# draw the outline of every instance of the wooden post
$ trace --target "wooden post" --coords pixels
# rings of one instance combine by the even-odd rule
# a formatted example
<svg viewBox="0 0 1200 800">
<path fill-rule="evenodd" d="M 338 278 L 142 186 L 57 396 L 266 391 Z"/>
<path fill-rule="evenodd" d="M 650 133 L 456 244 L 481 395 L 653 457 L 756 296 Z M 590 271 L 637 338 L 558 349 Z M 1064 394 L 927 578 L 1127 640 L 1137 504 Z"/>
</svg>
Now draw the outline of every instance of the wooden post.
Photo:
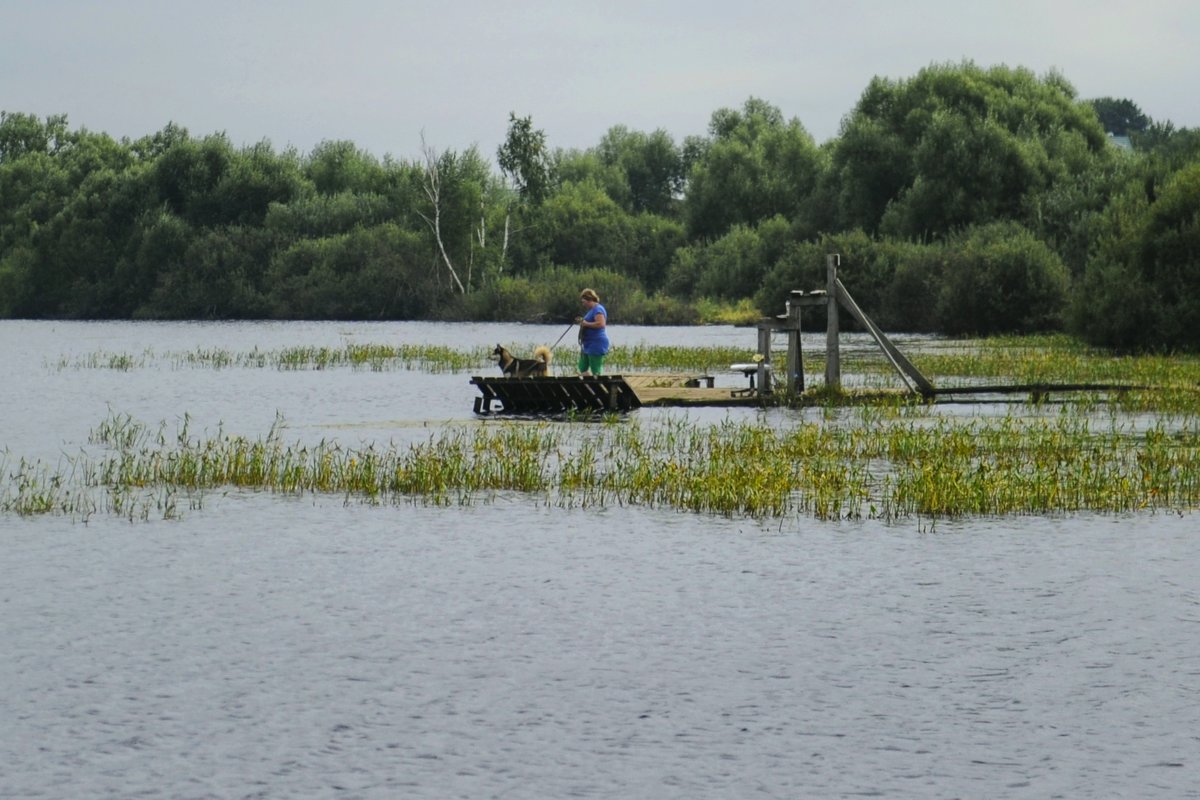
<svg viewBox="0 0 1200 800">
<path fill-rule="evenodd" d="M 837 270 L 840 259 L 839 254 L 828 254 L 827 259 L 827 327 L 826 346 L 827 350 L 825 383 L 829 390 L 841 390 L 840 371 L 839 328 L 837 286 L 838 281 Z"/>
<path fill-rule="evenodd" d="M 770 367 L 771 342 L 772 334 L 770 326 L 760 326 L 758 330 L 758 354 L 763 357 L 758 362 L 756 377 L 758 394 L 770 394 L 772 389 L 769 371 Z"/>
<path fill-rule="evenodd" d="M 804 383 L 803 366 L 801 342 L 801 305 L 798 301 L 794 303 L 790 300 L 786 303 L 787 316 L 788 338 L 787 363 L 787 391 L 794 394 L 802 394 L 805 388 Z"/>
<path fill-rule="evenodd" d="M 857 305 L 839 279 L 836 283 L 838 300 L 875 340 L 906 383 L 911 380 L 921 395 L 927 398 L 933 397 L 936 393 L 934 387 L 925 377 Z"/>
</svg>

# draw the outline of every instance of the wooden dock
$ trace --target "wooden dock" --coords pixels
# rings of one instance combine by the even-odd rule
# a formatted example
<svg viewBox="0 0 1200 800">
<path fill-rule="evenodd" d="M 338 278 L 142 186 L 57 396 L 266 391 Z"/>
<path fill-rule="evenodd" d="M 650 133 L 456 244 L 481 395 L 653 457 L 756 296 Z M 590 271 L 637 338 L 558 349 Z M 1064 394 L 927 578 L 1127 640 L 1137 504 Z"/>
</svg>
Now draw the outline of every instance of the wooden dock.
<svg viewBox="0 0 1200 800">
<path fill-rule="evenodd" d="M 592 376 L 500 377 L 473 376 L 469 382 L 481 391 L 474 403 L 475 414 L 486 414 L 501 411 L 508 413 L 561 413 L 571 411 L 602 412 L 625 412 L 645 406 L 754 406 L 762 403 L 755 393 L 739 389 L 715 388 L 713 376 L 657 373 L 631 373 L 627 374 Z"/>
<path fill-rule="evenodd" d="M 946 402 L 957 396 L 972 396 L 1028 394 L 1032 403 L 1044 402 L 1053 394 L 1082 391 L 1120 392 L 1144 387 L 1115 384 L 1033 384 L 945 387 L 935 387 L 859 307 L 838 278 L 839 254 L 826 255 L 826 289 L 790 292 L 784 315 L 764 318 L 755 323 L 759 340 L 753 362 L 730 365 L 730 370 L 748 380 L 748 385 L 740 388 L 717 388 L 711 375 L 636 373 L 598 376 L 496 377 L 473 377 L 471 381 L 481 392 L 473 406 L 477 415 L 500 411 L 512 413 L 623 412 L 646 406 L 760 406 L 801 402 L 806 389 L 801 344 L 801 311 L 808 307 L 825 307 L 827 319 L 825 373 L 826 397 L 843 397 L 861 402 L 888 395 L 892 392 L 842 392 L 838 311 L 842 307 L 870 334 L 905 385 L 904 395 L 927 402 Z M 772 364 L 772 335 L 780 331 L 788 336 L 787 357 L 780 372 Z"/>
</svg>

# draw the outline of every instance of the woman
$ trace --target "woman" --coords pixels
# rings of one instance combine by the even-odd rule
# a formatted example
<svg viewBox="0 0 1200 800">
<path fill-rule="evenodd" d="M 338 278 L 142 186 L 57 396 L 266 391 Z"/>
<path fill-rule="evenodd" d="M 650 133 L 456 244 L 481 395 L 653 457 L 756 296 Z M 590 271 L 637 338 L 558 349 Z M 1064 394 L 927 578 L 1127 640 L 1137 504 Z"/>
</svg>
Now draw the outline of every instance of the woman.
<svg viewBox="0 0 1200 800">
<path fill-rule="evenodd" d="M 611 345 L 606 332 L 607 314 L 604 306 L 600 304 L 599 296 L 593 289 L 585 288 L 581 293 L 580 298 L 586 310 L 584 315 L 575 319 L 580 328 L 580 336 L 581 353 L 577 368 L 582 376 L 598 375 L 602 373 L 604 359 Z"/>
</svg>

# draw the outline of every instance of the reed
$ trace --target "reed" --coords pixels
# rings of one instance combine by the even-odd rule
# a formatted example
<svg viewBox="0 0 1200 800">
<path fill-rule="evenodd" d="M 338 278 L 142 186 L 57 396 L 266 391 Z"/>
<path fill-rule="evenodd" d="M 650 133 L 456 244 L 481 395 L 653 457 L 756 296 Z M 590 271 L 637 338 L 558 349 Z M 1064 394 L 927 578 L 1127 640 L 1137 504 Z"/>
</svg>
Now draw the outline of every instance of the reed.
<svg viewBox="0 0 1200 800">
<path fill-rule="evenodd" d="M 98 513 L 108 513 L 134 521 L 145 521 L 151 518 L 176 519 L 180 517 L 177 486 L 161 485 L 147 492 L 131 486 L 103 485 L 95 474 L 95 464 L 84 457 L 67 459 L 53 469 L 39 461 L 20 460 L 10 466 L 6 453 L 0 460 L 0 474 L 6 479 L 0 486 L 0 513 L 15 514 L 20 516 L 59 515 L 86 523 Z M 201 507 L 202 497 L 197 495 L 188 499 L 193 510 Z"/>
<path fill-rule="evenodd" d="M 430 372 L 460 372 L 494 367 L 490 346 L 458 349 L 437 345 L 348 344 L 340 347 L 300 346 L 271 350 L 234 351 L 216 348 L 205 348 L 159 355 L 149 350 L 139 356 L 102 352 L 72 358 L 63 357 L 55 365 L 57 369 L 130 369 L 151 367 L 163 362 L 174 368 L 267 368 L 283 370 L 321 370 L 339 368 L 386 370 L 420 370 Z M 724 370 L 730 363 L 749 359 L 752 349 L 728 347 L 705 348 L 639 345 L 613 347 L 608 362 L 611 368 L 643 370 Z M 509 347 L 515 353 L 531 353 L 538 343 L 516 344 Z M 574 355 L 574 345 L 558 347 L 559 363 L 574 362 L 563 358 L 563 353 Z"/>
<path fill-rule="evenodd" d="M 210 490 L 232 487 L 288 493 L 313 492 L 380 501 L 467 504 L 515 491 L 566 507 L 645 505 L 700 513 L 770 518 L 807 514 L 821 519 L 926 517 L 1193 509 L 1200 501 L 1200 439 L 1198 428 L 1200 361 L 1194 357 L 1116 356 L 1087 348 L 1062 336 L 941 342 L 913 354 L 914 361 L 937 382 L 984 379 L 1024 383 L 1128 383 L 1154 387 L 1108 398 L 1084 393 L 1057 407 L 1022 405 L 1001 416 L 951 417 L 883 390 L 890 366 L 871 354 L 854 352 L 846 361 L 882 388 L 854 393 L 855 405 L 845 406 L 847 396 L 814 387 L 806 397 L 824 408 L 820 421 L 769 426 L 751 421 L 700 425 L 675 417 L 567 417 L 566 422 L 483 422 L 440 430 L 418 445 L 347 448 L 334 441 L 286 444 L 282 419 L 258 439 L 217 432 L 196 437 L 187 416 L 174 434 L 113 412 L 88 438 L 102 453 L 68 459 L 56 467 L 3 457 L 0 511 L 19 514 L 64 514 L 84 518 L 104 511 L 134 518 L 176 517 L 184 506 L 197 507 Z M 491 366 L 490 348 L 462 350 L 430 346 L 350 345 L 338 348 L 295 347 L 277 351 L 200 350 L 160 357 L 148 350 L 139 356 L 104 353 L 60 362 L 59 367 L 128 369 L 166 361 L 175 367 L 458 371 Z M 614 370 L 716 370 L 749 354 L 737 348 L 684 348 L 637 345 L 614 348 L 609 360 Z M 810 371 L 821 358 L 805 358 Z"/>
<path fill-rule="evenodd" d="M 178 515 L 182 499 L 197 508 L 206 491 L 231 487 L 287 493 L 309 492 L 383 501 L 452 505 L 491 500 L 499 493 L 524 493 L 564 507 L 639 505 L 718 515 L 775 518 L 801 514 L 823 519 L 932 517 L 1149 510 L 1187 511 L 1200 504 L 1200 435 L 1196 417 L 1134 425 L 1118 414 L 1087 416 L 1064 410 L 1059 414 L 966 419 L 936 416 L 923 407 L 880 407 L 848 410 L 824 420 L 785 427 L 746 422 L 699 425 L 679 418 L 648 426 L 641 423 L 492 423 L 448 429 L 410 446 L 347 448 L 335 442 L 284 444 L 282 420 L 256 440 L 235 435 L 192 436 L 187 418 L 174 436 L 116 414 L 96 428 L 91 441 L 111 449 L 100 458 L 79 458 L 55 470 L 21 461 L 6 469 L 0 509 L 8 513 L 89 515 L 104 510 L 129 516 Z"/>
<path fill-rule="evenodd" d="M 1062 335 L 996 338 L 983 340 L 939 340 L 920 343 L 908 355 L 934 380 L 969 379 L 992 379 L 1016 382 L 1122 382 L 1159 387 L 1175 386 L 1194 387 L 1200 384 L 1200 357 L 1189 355 L 1119 355 L 1086 346 Z M 57 368 L 106 368 L 124 370 L 151 366 L 164 361 L 175 367 L 230 368 L 326 369 L 341 367 L 373 369 L 420 369 L 430 371 L 464 371 L 491 365 L 490 347 L 459 349 L 433 345 L 393 345 L 365 343 L 334 347 L 300 346 L 270 351 L 254 349 L 247 352 L 199 348 L 193 351 L 156 355 L 151 349 L 139 354 L 101 352 L 59 360 Z M 723 369 L 730 363 L 749 359 L 752 348 L 638 345 L 615 346 L 608 361 L 615 369 L 678 370 Z M 872 348 L 843 348 L 842 369 L 867 375 L 890 374 L 892 367 Z M 815 348 L 804 355 L 809 373 L 818 373 L 824 364 L 824 351 Z M 536 343 L 510 345 L 514 352 L 531 351 Z M 573 351 L 573 346 L 562 346 L 559 351 Z M 773 357 L 784 357 L 778 347 Z"/>
<path fill-rule="evenodd" d="M 562 425 L 507 425 L 457 430 L 406 451 L 285 448 L 274 438 L 252 442 L 234 437 L 187 448 L 225 466 L 207 471 L 210 483 L 343 492 L 371 497 L 389 494 L 426 496 L 436 502 L 488 491 L 552 492 L 565 505 L 610 501 L 730 515 L 779 516 L 801 510 L 822 518 L 869 515 L 881 516 L 1040 513 L 1083 510 L 1120 511 L 1143 508 L 1191 508 L 1200 498 L 1195 480 L 1200 454 L 1194 425 L 1168 431 L 1159 423 L 1142 432 L 1122 429 L 1120 422 L 1097 429 L 1091 421 L 1064 413 L 1054 418 L 939 419 L 895 413 L 859 417 L 850 425 L 800 425 L 788 431 L 752 424 L 587 427 L 581 448 L 564 446 Z M 182 468 L 192 459 L 186 453 L 138 459 L 151 473 L 132 472 L 143 482 L 179 482 L 178 473 L 156 472 L 161 464 Z M 279 462 L 291 463 L 295 479 L 280 483 Z"/>
</svg>

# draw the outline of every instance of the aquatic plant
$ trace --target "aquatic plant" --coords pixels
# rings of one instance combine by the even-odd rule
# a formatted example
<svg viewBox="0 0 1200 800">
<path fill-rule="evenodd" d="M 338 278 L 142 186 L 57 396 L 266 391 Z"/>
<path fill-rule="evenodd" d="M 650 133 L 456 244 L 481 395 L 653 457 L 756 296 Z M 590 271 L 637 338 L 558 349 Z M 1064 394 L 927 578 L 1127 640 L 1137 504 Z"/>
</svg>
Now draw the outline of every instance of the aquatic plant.
<svg viewBox="0 0 1200 800">
<path fill-rule="evenodd" d="M 1134 389 L 1103 396 L 1131 411 L 1154 410 L 1186 412 L 1200 407 L 1200 356 L 1124 355 L 1091 348 L 1061 334 L 972 340 L 926 340 L 909 353 L 911 360 L 939 387 L 976 384 L 984 380 L 1000 384 L 1120 384 Z M 174 368 L 271 368 L 283 370 L 321 370 L 337 368 L 439 372 L 489 371 L 493 367 L 490 347 L 459 349 L 436 345 L 350 343 L 339 347 L 297 346 L 272 351 L 205 349 L 156 356 L 150 349 L 139 355 L 102 352 L 58 361 L 58 368 L 106 368 L 124 370 L 147 367 L 164 360 Z M 725 372 L 729 364 L 748 361 L 754 348 L 638 345 L 615 345 L 608 358 L 609 371 Z M 873 347 L 843 348 L 840 358 L 844 384 L 857 392 L 894 389 L 900 385 L 891 364 Z M 812 389 L 818 391 L 826 354 L 819 348 L 803 354 Z M 776 347 L 772 358 L 780 363 L 787 355 Z M 534 344 L 514 345 L 517 351 L 532 351 Z"/>
<path fill-rule="evenodd" d="M 223 433 L 194 437 L 186 417 L 174 436 L 116 414 L 96 428 L 91 441 L 111 449 L 97 457 L 81 457 L 59 471 L 18 461 L 0 492 L 0 510 L 21 514 L 59 513 L 85 515 L 106 509 L 127 514 L 130 502 L 142 502 L 140 513 L 178 514 L 181 497 L 195 505 L 205 492 L 227 488 L 338 495 L 370 502 L 415 502 L 437 505 L 470 504 L 515 491 L 564 507 L 640 505 L 719 515 L 776 518 L 803 513 L 820 519 L 929 517 L 1150 510 L 1187 511 L 1200 504 L 1200 434 L 1195 417 L 1133 422 L 1118 414 L 1084 415 L 1064 408 L 1058 413 L 965 418 L 934 415 L 925 407 L 883 406 L 842 410 L 821 420 L 780 427 L 749 421 L 702 425 L 678 419 L 650 425 L 639 422 L 488 422 L 445 429 L 416 444 L 349 448 L 332 441 L 285 444 L 281 420 L 258 439 Z"/>
</svg>

